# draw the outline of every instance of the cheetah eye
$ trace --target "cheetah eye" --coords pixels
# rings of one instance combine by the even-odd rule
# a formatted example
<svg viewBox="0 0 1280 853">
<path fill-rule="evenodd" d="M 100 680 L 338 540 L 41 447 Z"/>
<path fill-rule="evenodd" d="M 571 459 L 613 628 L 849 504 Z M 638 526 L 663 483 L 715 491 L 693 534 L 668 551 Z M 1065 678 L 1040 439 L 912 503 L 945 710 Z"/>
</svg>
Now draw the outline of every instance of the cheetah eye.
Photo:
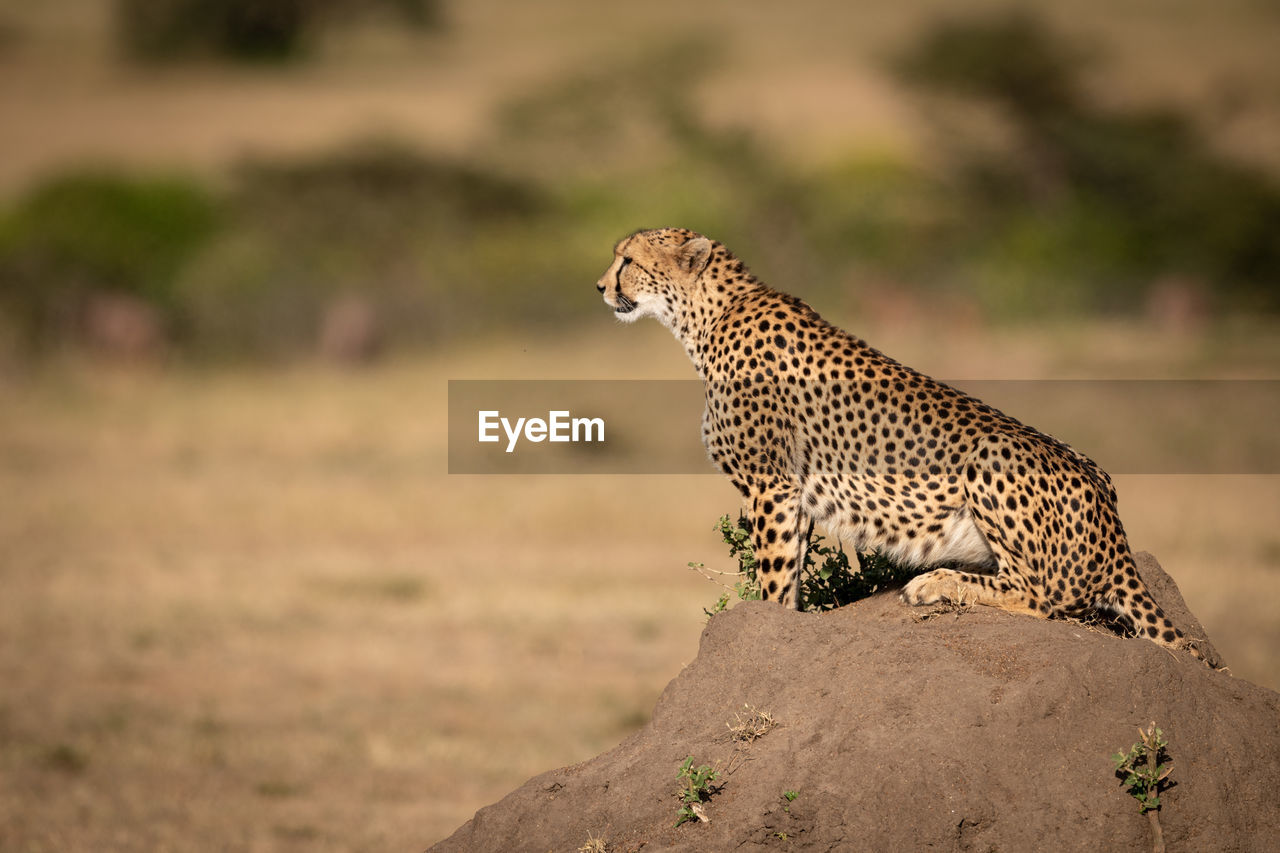
<svg viewBox="0 0 1280 853">
<path fill-rule="evenodd" d="M 622 264 L 620 269 L 624 268 L 630 264 L 631 264 L 633 259 L 630 257 L 624 256 L 622 259 Z"/>
</svg>

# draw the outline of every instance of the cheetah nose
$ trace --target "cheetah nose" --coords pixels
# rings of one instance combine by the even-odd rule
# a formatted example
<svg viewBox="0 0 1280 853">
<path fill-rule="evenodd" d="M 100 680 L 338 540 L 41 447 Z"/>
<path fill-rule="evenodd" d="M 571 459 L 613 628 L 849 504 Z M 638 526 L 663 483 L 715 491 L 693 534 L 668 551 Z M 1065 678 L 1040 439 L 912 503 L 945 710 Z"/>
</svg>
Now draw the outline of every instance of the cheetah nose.
<svg viewBox="0 0 1280 853">
<path fill-rule="evenodd" d="M 606 286 L 602 283 L 598 282 L 596 286 L 598 291 L 603 294 L 606 290 Z"/>
</svg>

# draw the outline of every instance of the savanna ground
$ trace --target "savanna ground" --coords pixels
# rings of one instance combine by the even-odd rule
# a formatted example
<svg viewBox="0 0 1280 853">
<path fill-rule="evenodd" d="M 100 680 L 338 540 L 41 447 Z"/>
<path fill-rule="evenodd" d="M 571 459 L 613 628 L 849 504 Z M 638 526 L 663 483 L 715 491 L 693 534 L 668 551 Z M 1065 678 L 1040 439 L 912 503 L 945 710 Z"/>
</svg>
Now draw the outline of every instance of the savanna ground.
<svg viewBox="0 0 1280 853">
<path fill-rule="evenodd" d="M 706 606 L 719 592 L 683 565 L 689 558 L 728 568 L 710 523 L 737 502 L 721 477 L 459 477 L 446 474 L 445 379 L 492 377 L 685 377 L 683 355 L 660 327 L 614 329 L 604 316 L 585 337 L 568 341 L 522 338 L 350 372 L 316 367 L 113 372 L 65 364 L 4 385 L 0 395 L 0 535 L 6 592 L 0 600 L 0 751 L 6 794 L 0 801 L 0 839 L 7 849 L 291 849 L 412 849 L 448 834 L 474 811 L 540 770 L 591 757 L 643 722 L 663 685 L 694 656 Z M 1280 476 L 1118 476 L 1122 513 L 1134 545 L 1158 554 L 1238 676 L 1280 686 L 1274 604 L 1280 594 Z M 942 335 L 919 329 L 879 342 L 927 370 L 958 377 L 1115 376 L 1274 376 L 1280 368 L 1272 329 L 1252 329 L 1139 339 L 1122 330 L 1097 325 L 1037 334 L 1001 332 Z"/>
<path fill-rule="evenodd" d="M 727 569 L 712 523 L 738 501 L 722 477 L 463 477 L 446 475 L 446 380 L 466 378 L 690 378 L 682 352 L 657 325 L 617 329 L 602 307 L 567 335 L 522 330 L 346 370 L 317 366 L 104 366 L 77 355 L 18 370 L 0 362 L 0 849 L 421 849 L 536 772 L 594 755 L 639 726 L 662 688 L 695 653 L 702 614 L 720 592 L 684 566 L 690 559 Z M 610 9 L 577 0 L 522 5 L 489 0 L 450 4 L 448 39 L 406 40 L 372 28 L 324 37 L 318 62 L 261 71 L 196 64 L 142 72 L 114 62 L 101 37 L 107 3 L 69 1 L 0 6 L 0 193 L 12 195 L 43 175 L 86 162 L 196 171 L 216 182 L 246 153 L 299 154 L 382 132 L 451 153 L 491 144 L 492 110 L 530 86 L 673 37 L 673 29 L 724 34 L 733 45 L 696 93 L 700 114 L 716 124 L 746 125 L 787 157 L 808 165 L 842 157 L 849 142 L 930 160 L 921 113 L 908 107 L 878 65 L 883 51 L 950 4 L 930 1 L 863 6 L 817 0 L 745 10 L 738 3 L 654 3 Z M 1170 328 L 1092 321 L 990 328 L 969 314 L 943 323 L 888 286 L 876 312 L 862 316 L 814 299 L 817 309 L 917 368 L 944 378 L 1278 378 L 1280 337 L 1273 322 L 1203 320 Z M 1131 543 L 1158 555 L 1238 676 L 1277 688 L 1280 476 L 1123 475 L 1116 478 Z M 1273 13 L 1248 0 L 1211 6 L 1138 2 L 1098 5 L 1113 55 L 1093 87 L 1112 101 L 1169 98 L 1194 110 L 1223 150 L 1274 169 L 1279 137 Z M 655 225 L 615 198 L 605 211 L 628 226 Z M 1224 432 L 1216 412 L 1188 408 L 1184 417 Z M 1078 4 L 1054 19 L 1070 31 L 1087 18 Z M 594 306 L 591 278 L 562 285 Z M 808 296 L 802 279 L 772 276 L 773 284 Z M 749 260 L 765 247 L 735 246 Z M 668 200 L 646 199 L 646 217 Z"/>
</svg>

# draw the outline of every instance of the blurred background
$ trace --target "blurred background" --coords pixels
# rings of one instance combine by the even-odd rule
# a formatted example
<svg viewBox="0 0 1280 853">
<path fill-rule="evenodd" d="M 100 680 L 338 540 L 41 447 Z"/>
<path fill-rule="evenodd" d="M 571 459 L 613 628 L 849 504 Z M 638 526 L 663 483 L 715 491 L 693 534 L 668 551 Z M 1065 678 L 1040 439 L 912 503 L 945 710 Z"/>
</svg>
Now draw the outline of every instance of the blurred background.
<svg viewBox="0 0 1280 853">
<path fill-rule="evenodd" d="M 720 591 L 684 566 L 690 559 L 730 567 L 711 525 L 738 500 L 722 477 L 447 476 L 447 379 L 691 378 L 683 352 L 657 323 L 619 328 L 592 288 L 618 238 L 640 227 L 682 224 L 723 240 L 773 286 L 801 295 L 828 318 L 925 372 L 947 379 L 1280 379 L 1280 11 L 1262 0 L 978 3 L 799 1 L 781 4 L 470 0 L 0 0 L 0 684 L 0 847 L 7 849 L 421 849 L 534 773 L 595 755 L 644 723 L 660 690 L 696 652 L 703 612 Z M 1280 477 L 1263 475 L 1130 475 L 1116 477 L 1131 544 L 1159 556 L 1240 678 L 1279 687 Z M 1191 400 L 1159 416 L 1219 437 L 1241 428 Z M 1057 432 L 1085 452 L 1108 412 L 1090 408 Z"/>
</svg>

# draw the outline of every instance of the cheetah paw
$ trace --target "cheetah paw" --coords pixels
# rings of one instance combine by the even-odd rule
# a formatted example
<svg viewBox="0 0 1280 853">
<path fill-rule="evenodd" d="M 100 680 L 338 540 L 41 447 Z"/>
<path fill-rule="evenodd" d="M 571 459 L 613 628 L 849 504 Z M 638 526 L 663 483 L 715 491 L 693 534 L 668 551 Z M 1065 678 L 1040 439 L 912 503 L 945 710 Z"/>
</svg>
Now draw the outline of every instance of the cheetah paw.
<svg viewBox="0 0 1280 853">
<path fill-rule="evenodd" d="M 955 572 L 947 569 L 938 569 L 915 577 L 902 589 L 901 598 L 906 603 L 916 606 L 932 604 L 942 601 L 962 605 L 966 603 L 965 587 L 957 578 Z"/>
</svg>

